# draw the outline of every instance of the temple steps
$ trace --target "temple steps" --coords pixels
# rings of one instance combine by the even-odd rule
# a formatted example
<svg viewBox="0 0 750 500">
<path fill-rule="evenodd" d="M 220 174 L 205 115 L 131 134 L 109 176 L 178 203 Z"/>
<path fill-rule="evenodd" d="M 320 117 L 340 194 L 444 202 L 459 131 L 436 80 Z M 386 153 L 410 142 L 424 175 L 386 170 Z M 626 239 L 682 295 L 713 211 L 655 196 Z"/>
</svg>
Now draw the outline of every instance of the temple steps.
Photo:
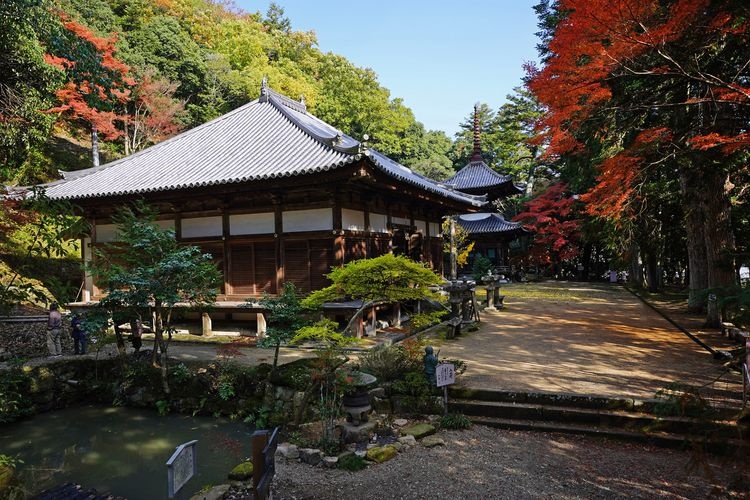
<svg viewBox="0 0 750 500">
<path fill-rule="evenodd" d="M 653 412 L 657 402 L 653 400 L 616 399 L 584 396 L 458 388 L 453 388 L 450 392 L 449 408 L 451 412 L 464 414 L 474 423 L 504 429 L 570 433 L 649 443 L 662 446 L 679 447 L 702 444 L 704 448 L 719 452 L 725 449 L 747 448 L 750 440 L 742 437 L 749 435 L 748 428 L 728 419 L 731 414 L 736 415 L 737 410 L 725 408 L 703 418 L 658 415 Z"/>
</svg>

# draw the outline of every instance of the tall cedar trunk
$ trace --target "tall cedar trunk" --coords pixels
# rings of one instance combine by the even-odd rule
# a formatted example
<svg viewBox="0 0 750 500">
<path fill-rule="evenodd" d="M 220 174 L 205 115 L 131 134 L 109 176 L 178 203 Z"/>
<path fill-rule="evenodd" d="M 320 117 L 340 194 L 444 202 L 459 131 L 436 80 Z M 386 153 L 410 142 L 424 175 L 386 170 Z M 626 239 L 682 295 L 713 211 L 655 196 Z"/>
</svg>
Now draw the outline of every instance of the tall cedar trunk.
<svg viewBox="0 0 750 500">
<path fill-rule="evenodd" d="M 715 289 L 735 285 L 734 262 L 733 254 L 734 248 L 734 241 L 731 229 L 731 214 L 729 198 L 730 184 L 728 175 L 719 171 L 707 171 L 704 176 L 701 204 L 705 216 L 703 220 L 704 224 L 705 245 L 708 274 L 708 289 Z M 721 319 L 718 308 L 712 308 L 706 319 L 706 326 L 720 327 Z"/>
<path fill-rule="evenodd" d="M 699 195 L 703 187 L 698 185 L 693 174 L 681 168 L 680 177 L 680 182 L 685 220 L 688 260 L 688 277 L 689 287 L 688 308 L 689 312 L 701 312 L 706 304 L 706 298 L 702 292 L 708 288 L 708 262 L 706 258 L 706 246 L 704 228 L 704 217 Z"/>
<path fill-rule="evenodd" d="M 640 262 L 640 249 L 637 243 L 633 242 L 630 246 L 630 277 L 629 281 L 636 286 L 643 286 L 643 273 L 642 266 Z"/>
<path fill-rule="evenodd" d="M 655 251 L 649 250 L 646 256 L 647 279 L 648 283 L 648 288 L 649 292 L 659 292 L 659 274 L 658 261 L 657 256 Z"/>
</svg>

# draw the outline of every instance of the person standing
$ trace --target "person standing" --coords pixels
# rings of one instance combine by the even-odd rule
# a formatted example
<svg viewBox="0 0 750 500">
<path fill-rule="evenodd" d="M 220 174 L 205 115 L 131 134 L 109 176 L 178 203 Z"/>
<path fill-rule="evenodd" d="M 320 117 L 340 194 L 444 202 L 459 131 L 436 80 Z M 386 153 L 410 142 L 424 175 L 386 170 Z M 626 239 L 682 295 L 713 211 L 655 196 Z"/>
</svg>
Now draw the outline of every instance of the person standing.
<svg viewBox="0 0 750 500">
<path fill-rule="evenodd" d="M 83 329 L 82 324 L 82 320 L 78 314 L 73 316 L 71 323 L 71 335 L 74 341 L 74 354 L 86 354 L 86 350 L 87 342 L 86 333 Z"/>
<path fill-rule="evenodd" d="M 61 356 L 62 352 L 61 343 L 62 321 L 62 317 L 58 309 L 58 305 L 54 302 L 50 307 L 47 328 L 47 346 L 51 356 Z"/>
</svg>

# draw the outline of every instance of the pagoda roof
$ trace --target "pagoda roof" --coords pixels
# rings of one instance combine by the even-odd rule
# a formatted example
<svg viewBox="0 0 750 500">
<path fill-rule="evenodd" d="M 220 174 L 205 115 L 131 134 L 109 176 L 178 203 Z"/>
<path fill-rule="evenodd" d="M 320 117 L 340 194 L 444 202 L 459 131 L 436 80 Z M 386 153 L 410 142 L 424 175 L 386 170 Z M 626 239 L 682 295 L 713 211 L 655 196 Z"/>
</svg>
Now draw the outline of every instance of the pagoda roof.
<svg viewBox="0 0 750 500">
<path fill-rule="evenodd" d="M 482 190 L 486 192 L 499 187 L 508 188 L 510 193 L 520 192 L 522 191 L 513 184 L 513 178 L 509 175 L 503 175 L 490 168 L 482 159 L 471 161 L 464 167 L 451 177 L 444 182 L 452 185 L 459 191 Z"/>
<path fill-rule="evenodd" d="M 470 234 L 492 234 L 503 233 L 522 232 L 526 230 L 523 227 L 522 223 L 508 221 L 501 215 L 497 213 L 476 213 L 472 214 L 465 214 L 457 216 L 457 223 Z"/>
<path fill-rule="evenodd" d="M 44 185 L 49 198 L 71 200 L 200 188 L 206 186 L 240 184 L 260 180 L 309 175 L 339 169 L 363 159 L 387 176 L 466 206 L 479 207 L 486 203 L 484 197 L 458 192 L 418 174 L 308 113 L 304 102 L 298 102 L 271 90 L 264 84 L 259 98 L 224 115 L 129 156 L 97 167 L 71 172 L 61 172 L 63 179 Z"/>
</svg>

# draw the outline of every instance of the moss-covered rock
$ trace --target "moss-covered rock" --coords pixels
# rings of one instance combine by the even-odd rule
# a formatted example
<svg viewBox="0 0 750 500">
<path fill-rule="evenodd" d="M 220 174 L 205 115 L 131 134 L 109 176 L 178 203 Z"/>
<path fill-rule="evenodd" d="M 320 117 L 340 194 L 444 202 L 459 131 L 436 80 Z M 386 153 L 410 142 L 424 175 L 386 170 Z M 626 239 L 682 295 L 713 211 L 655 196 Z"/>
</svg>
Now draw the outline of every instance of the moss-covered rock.
<svg viewBox="0 0 750 500">
<path fill-rule="evenodd" d="M 375 447 L 367 450 L 367 459 L 373 461 L 377 463 L 382 463 L 391 459 L 397 455 L 397 450 L 394 446 L 390 445 L 386 445 L 381 447 Z"/>
<path fill-rule="evenodd" d="M 236 465 L 229 474 L 228 477 L 231 480 L 246 481 L 252 479 L 253 473 L 253 462 L 247 461 Z"/>
<path fill-rule="evenodd" d="M 431 425 L 426 423 L 422 423 L 411 426 L 402 430 L 403 434 L 407 435 L 411 435 L 418 439 L 424 438 L 426 436 L 434 434 L 436 432 L 436 428 Z"/>
</svg>

